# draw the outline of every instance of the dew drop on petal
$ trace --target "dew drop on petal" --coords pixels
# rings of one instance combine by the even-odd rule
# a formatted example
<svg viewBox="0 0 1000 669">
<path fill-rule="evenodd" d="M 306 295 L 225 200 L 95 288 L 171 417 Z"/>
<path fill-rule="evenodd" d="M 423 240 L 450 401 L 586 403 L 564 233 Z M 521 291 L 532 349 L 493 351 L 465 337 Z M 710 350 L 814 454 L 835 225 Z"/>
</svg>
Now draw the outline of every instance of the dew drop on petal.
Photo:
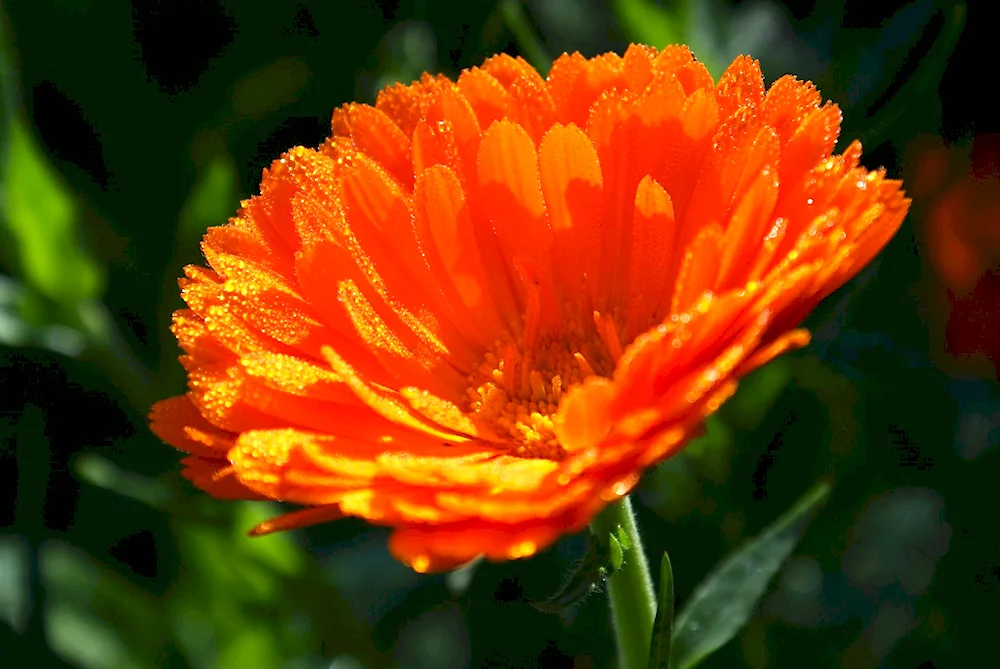
<svg viewBox="0 0 1000 669">
<path fill-rule="evenodd" d="M 526 540 L 511 546 L 508 550 L 508 556 L 512 559 L 516 559 L 531 556 L 537 552 L 537 546 L 535 542 L 528 540 Z"/>
<path fill-rule="evenodd" d="M 430 566 L 430 560 L 428 556 L 424 555 L 420 555 L 412 560 L 411 566 L 417 573 L 426 573 Z"/>
</svg>

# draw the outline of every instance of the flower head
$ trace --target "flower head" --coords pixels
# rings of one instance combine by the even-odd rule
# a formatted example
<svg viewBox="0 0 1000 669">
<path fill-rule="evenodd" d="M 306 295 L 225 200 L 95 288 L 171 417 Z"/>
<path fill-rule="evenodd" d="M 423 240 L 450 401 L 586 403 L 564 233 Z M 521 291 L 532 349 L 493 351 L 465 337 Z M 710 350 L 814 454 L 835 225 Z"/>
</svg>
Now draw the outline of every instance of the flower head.
<svg viewBox="0 0 1000 669">
<path fill-rule="evenodd" d="M 522 60 L 499 55 L 451 80 L 432 76 L 381 91 L 374 106 L 350 104 L 334 112 L 331 138 L 317 150 L 296 147 L 265 171 L 260 190 L 226 226 L 209 229 L 202 245 L 210 268 L 188 267 L 181 286 L 188 309 L 176 312 L 173 329 L 183 349 L 190 391 L 153 407 L 152 430 L 185 452 L 186 476 L 214 496 L 279 499 L 308 507 L 258 527 L 262 533 L 353 515 L 395 528 L 389 548 L 418 571 L 448 569 L 482 554 L 493 560 L 524 557 L 585 526 L 605 504 L 629 492 L 644 469 L 680 450 L 707 416 L 734 392 L 738 378 L 785 350 L 806 344 L 809 335 L 794 328 L 815 305 L 863 267 L 893 235 L 909 207 L 898 182 L 859 167 L 860 145 L 834 155 L 841 115 L 809 84 L 784 76 L 766 90 L 756 61 L 737 58 L 717 83 L 685 47 L 631 47 L 623 57 L 563 55 L 545 80 Z"/>
<path fill-rule="evenodd" d="M 938 138 L 924 138 L 916 143 L 912 168 L 914 175 L 914 189 L 928 206 L 923 232 L 929 263 L 937 279 L 932 291 L 934 305 L 942 315 L 940 327 L 932 329 L 935 353 L 944 367 L 957 372 L 1000 378 L 1000 339 L 996 335 L 1000 322 L 1000 135 L 987 134 L 974 137 L 968 145 L 946 145 Z"/>
</svg>

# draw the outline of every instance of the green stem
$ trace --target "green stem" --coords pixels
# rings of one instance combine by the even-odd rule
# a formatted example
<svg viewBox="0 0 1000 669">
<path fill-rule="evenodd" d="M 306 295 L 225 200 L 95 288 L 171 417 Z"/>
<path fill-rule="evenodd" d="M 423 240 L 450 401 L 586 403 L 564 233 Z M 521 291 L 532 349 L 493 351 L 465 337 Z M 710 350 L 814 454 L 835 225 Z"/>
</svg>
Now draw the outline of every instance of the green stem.
<svg viewBox="0 0 1000 669">
<path fill-rule="evenodd" d="M 609 505 L 592 521 L 591 528 L 600 540 L 606 541 L 609 534 L 616 534 L 620 526 L 629 543 L 621 567 L 608 577 L 607 586 L 618 655 L 618 669 L 644 669 L 648 664 L 651 638 L 656 610 L 656 601 L 649 569 L 629 498 Z"/>
</svg>

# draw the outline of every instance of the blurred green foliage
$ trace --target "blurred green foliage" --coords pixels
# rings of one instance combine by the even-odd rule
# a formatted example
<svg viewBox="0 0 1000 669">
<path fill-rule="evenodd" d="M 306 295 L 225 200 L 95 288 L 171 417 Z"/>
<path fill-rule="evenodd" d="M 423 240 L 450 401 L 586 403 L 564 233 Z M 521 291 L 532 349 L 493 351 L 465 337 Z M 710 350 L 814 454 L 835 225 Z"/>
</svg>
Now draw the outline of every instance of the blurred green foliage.
<svg viewBox="0 0 1000 669">
<path fill-rule="evenodd" d="M 176 453 L 148 434 L 144 417 L 151 401 L 182 391 L 184 380 L 168 325 L 183 264 L 200 261 L 197 243 L 206 227 L 223 223 L 256 188 L 261 170 L 292 144 L 318 145 L 328 133 L 330 111 L 348 100 L 372 101 L 379 87 L 431 70 L 454 74 L 498 51 L 521 53 L 542 69 L 559 52 L 620 50 L 630 41 L 688 43 L 716 76 L 738 52 L 758 56 L 768 82 L 787 72 L 812 80 L 845 111 L 843 139 L 862 137 L 868 165 L 901 176 L 900 155 L 923 133 L 955 138 L 997 130 L 995 113 L 963 79 L 993 60 L 987 21 L 961 3 L 927 0 L 904 3 L 651 0 L 498 2 L 258 3 L 229 0 L 121 3 L 18 0 L 0 6 L 0 460 L 0 489 L 6 494 L 0 536 L 0 665 L 15 667 L 415 667 L 608 667 L 614 661 L 605 603 L 600 593 L 558 613 L 542 613 L 526 603 L 543 599 L 584 551 L 580 537 L 569 537 L 541 556 L 508 564 L 478 564 L 449 576 L 418 577 L 387 555 L 384 531 L 350 520 L 279 536 L 249 539 L 244 530 L 279 510 L 272 505 L 212 501 L 179 479 Z M 779 516 L 811 481 L 825 476 L 836 483 L 829 503 L 738 636 L 702 667 L 979 667 L 990 643 L 1000 555 L 994 512 L 1000 396 L 994 380 L 951 378 L 930 364 L 928 331 L 935 326 L 918 288 L 925 271 L 911 219 L 876 263 L 811 316 L 814 344 L 753 374 L 686 452 L 648 473 L 635 497 L 650 556 L 670 550 L 679 605 L 719 560 Z"/>
<path fill-rule="evenodd" d="M 7 229 L 14 239 L 13 252 L 19 263 L 19 272 L 25 283 L 55 302 L 74 303 L 98 296 L 102 289 L 99 269 L 96 263 L 80 246 L 79 225 L 75 203 L 21 121 L 14 118 L 5 128 L 6 166 L 3 173 L 5 178 L 5 220 Z"/>
</svg>

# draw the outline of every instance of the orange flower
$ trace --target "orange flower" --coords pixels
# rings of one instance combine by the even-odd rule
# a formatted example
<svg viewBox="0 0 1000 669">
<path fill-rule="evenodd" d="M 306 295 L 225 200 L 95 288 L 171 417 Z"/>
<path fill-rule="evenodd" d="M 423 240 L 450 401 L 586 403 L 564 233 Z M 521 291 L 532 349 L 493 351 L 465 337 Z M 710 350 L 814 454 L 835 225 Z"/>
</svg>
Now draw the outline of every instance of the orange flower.
<svg viewBox="0 0 1000 669">
<path fill-rule="evenodd" d="M 934 352 L 942 366 L 952 371 L 996 378 L 1000 371 L 1000 277 L 1000 135 L 978 135 L 967 146 L 947 146 L 937 138 L 924 138 L 914 144 L 912 166 L 915 184 L 929 209 L 923 232 L 928 258 L 938 280 L 932 288 L 931 300 L 933 309 L 941 316 L 939 327 L 932 329 Z"/>
<path fill-rule="evenodd" d="M 390 550 L 418 571 L 448 569 L 473 558 L 508 559 L 531 555 L 565 533 L 581 530 L 604 505 L 630 491 L 644 469 L 679 451 L 748 371 L 809 339 L 805 331 L 792 329 L 822 299 L 863 267 L 893 235 L 909 207 L 898 182 L 859 167 L 860 145 L 834 156 L 841 115 L 812 85 L 784 76 L 766 91 L 756 60 L 737 58 L 717 84 L 687 48 L 630 47 L 624 57 L 564 55 L 545 80 L 523 61 L 500 54 L 456 80 L 434 77 L 382 90 L 374 107 L 352 103 L 334 112 L 331 138 L 318 150 L 295 147 L 264 173 L 261 189 L 226 226 L 209 229 L 202 246 L 211 269 L 188 267 L 181 283 L 188 309 L 176 313 L 173 330 L 185 352 L 190 391 L 153 407 L 152 430 L 188 454 L 186 476 L 214 496 L 280 499 L 309 507 L 264 524 L 256 532 L 271 532 L 352 514 L 394 528 Z"/>
</svg>

